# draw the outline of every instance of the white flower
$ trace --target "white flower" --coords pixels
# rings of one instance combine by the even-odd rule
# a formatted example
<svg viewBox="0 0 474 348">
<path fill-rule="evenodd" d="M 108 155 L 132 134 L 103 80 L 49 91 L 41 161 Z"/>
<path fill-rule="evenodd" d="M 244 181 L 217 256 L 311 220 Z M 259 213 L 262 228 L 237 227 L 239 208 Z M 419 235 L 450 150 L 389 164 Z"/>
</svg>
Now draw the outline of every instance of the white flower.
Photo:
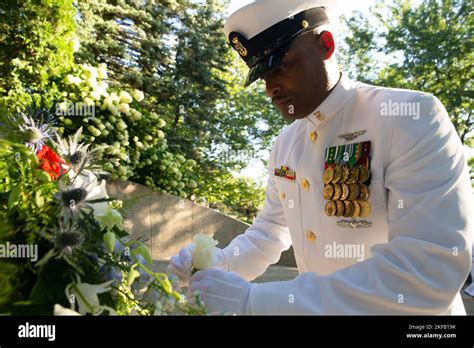
<svg viewBox="0 0 474 348">
<path fill-rule="evenodd" d="M 108 75 L 107 74 L 107 67 L 105 63 L 102 63 L 98 65 L 98 70 L 97 68 L 99 78 L 103 79 L 107 79 Z"/>
<path fill-rule="evenodd" d="M 87 78 L 91 78 L 95 79 L 98 77 L 98 73 L 96 68 L 89 65 L 82 65 L 83 70 L 84 68 L 84 73 Z"/>
<path fill-rule="evenodd" d="M 138 121 L 139 120 L 142 118 L 142 114 L 138 110 L 132 109 L 131 114 L 133 119 Z"/>
<path fill-rule="evenodd" d="M 113 103 L 117 105 L 120 103 L 120 97 L 114 92 L 110 94 L 110 97 Z"/>
<path fill-rule="evenodd" d="M 98 91 L 91 91 L 89 95 L 91 99 L 96 100 L 100 100 L 101 93 Z"/>
<path fill-rule="evenodd" d="M 80 47 L 80 42 L 76 36 L 74 36 L 73 43 L 73 52 L 75 53 L 79 51 Z"/>
<path fill-rule="evenodd" d="M 66 83 L 76 85 L 80 84 L 82 82 L 81 78 L 77 77 L 78 76 L 74 76 L 70 74 L 66 76 L 65 81 Z"/>
<path fill-rule="evenodd" d="M 101 81 L 97 84 L 96 89 L 96 91 L 102 95 L 107 96 L 108 96 L 108 94 L 107 90 L 109 86 L 106 82 L 102 81 Z"/>
<path fill-rule="evenodd" d="M 77 312 L 71 309 L 66 308 L 58 304 L 55 304 L 54 307 L 54 315 L 57 316 L 79 316 L 81 315 Z"/>
<path fill-rule="evenodd" d="M 94 101 L 90 98 L 89 97 L 85 97 L 83 101 L 85 105 L 86 104 L 88 106 L 90 106 L 95 105 Z"/>
<path fill-rule="evenodd" d="M 113 104 L 113 100 L 111 98 L 107 97 L 106 97 L 103 102 L 102 104 L 103 108 L 110 108 Z"/>
<path fill-rule="evenodd" d="M 133 99 L 129 93 L 125 91 L 121 91 L 120 94 L 119 99 L 120 97 L 120 103 L 127 103 L 127 104 L 132 102 L 133 100 Z"/>
<path fill-rule="evenodd" d="M 87 79 L 86 82 L 88 86 L 95 90 L 96 89 L 98 89 L 98 85 L 97 81 L 95 77 L 91 77 Z"/>
<path fill-rule="evenodd" d="M 193 241 L 195 245 L 195 247 L 192 253 L 193 259 L 193 264 L 194 268 L 201 270 L 206 269 L 212 266 L 213 256 L 214 247 L 219 243 L 211 237 L 203 234 L 198 234 L 193 237 Z"/>
<path fill-rule="evenodd" d="M 108 195 L 106 189 L 106 183 L 103 179 L 99 185 L 96 175 L 92 172 L 88 170 L 82 170 L 80 174 L 76 178 L 73 185 L 75 188 L 80 187 L 87 187 L 87 201 L 108 198 Z M 67 173 L 72 177 L 76 175 L 72 170 Z M 108 204 L 105 201 L 104 204 Z M 93 206 L 96 204 L 92 204 Z"/>
<path fill-rule="evenodd" d="M 69 285 L 66 289 L 66 293 L 69 299 L 70 295 L 74 295 L 74 299 L 75 299 L 78 305 L 79 314 L 84 315 L 88 313 L 95 314 L 99 314 L 106 308 L 100 305 L 98 294 L 107 292 L 111 290 L 110 286 L 114 281 L 110 281 L 97 285 L 86 283 L 79 282 Z"/>
<path fill-rule="evenodd" d="M 94 209 L 94 217 L 99 223 L 101 230 L 106 228 L 111 229 L 116 226 L 123 230 L 123 224 L 122 226 L 123 219 L 122 215 L 115 209 L 111 208 L 108 204 L 104 205 L 97 205 Z"/>
<path fill-rule="evenodd" d="M 134 89 L 132 93 L 135 100 L 139 102 L 141 102 L 144 98 L 144 93 L 141 91 L 137 89 Z"/>
<path fill-rule="evenodd" d="M 128 115 L 130 111 L 130 109 L 129 105 L 125 103 L 121 103 L 119 109 L 121 113 L 126 114 Z"/>
<path fill-rule="evenodd" d="M 114 115 L 117 115 L 119 112 L 118 108 L 116 106 L 113 106 L 109 107 L 109 111 Z"/>
</svg>

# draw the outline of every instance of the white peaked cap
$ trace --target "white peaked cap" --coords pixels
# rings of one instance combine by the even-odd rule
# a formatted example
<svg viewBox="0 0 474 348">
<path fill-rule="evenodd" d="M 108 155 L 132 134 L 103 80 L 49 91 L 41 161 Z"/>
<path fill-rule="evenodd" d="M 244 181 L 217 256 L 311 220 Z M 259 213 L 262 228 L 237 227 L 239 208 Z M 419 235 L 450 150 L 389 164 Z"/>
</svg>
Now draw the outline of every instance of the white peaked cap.
<svg viewBox="0 0 474 348">
<path fill-rule="evenodd" d="M 232 31 L 237 31 L 244 35 L 247 39 L 250 39 L 273 25 L 298 13 L 316 7 L 324 7 L 330 16 L 331 16 L 337 5 L 337 1 L 332 0 L 256 0 L 251 3 L 237 10 L 228 17 L 224 26 L 224 33 L 227 38 Z"/>
</svg>

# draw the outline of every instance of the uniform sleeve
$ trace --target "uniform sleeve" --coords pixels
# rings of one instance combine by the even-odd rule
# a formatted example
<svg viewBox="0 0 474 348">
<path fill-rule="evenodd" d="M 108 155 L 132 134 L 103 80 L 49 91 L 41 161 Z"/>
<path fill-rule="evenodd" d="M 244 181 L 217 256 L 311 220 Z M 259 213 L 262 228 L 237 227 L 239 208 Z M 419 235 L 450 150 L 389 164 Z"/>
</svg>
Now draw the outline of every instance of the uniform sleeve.
<svg viewBox="0 0 474 348">
<path fill-rule="evenodd" d="M 238 273 L 244 278 L 250 281 L 263 274 L 270 265 L 278 262 L 282 252 L 291 246 L 291 239 L 288 228 L 281 201 L 278 196 L 277 188 L 275 182 L 271 173 L 273 172 L 275 151 L 278 143 L 276 141 L 270 157 L 269 166 L 269 177 L 267 183 L 265 204 L 263 209 L 257 217 L 250 228 L 247 229 L 245 233 L 238 236 L 224 249 L 229 263 L 229 270 Z"/>
<path fill-rule="evenodd" d="M 470 270 L 473 222 L 472 195 L 467 166 L 460 140 L 442 104 L 434 97 L 419 94 L 412 102 L 420 103 L 421 118 L 400 117 L 394 125 L 385 168 L 385 186 L 388 190 L 387 219 L 389 230 L 388 243 L 371 247 L 372 257 L 347 268 L 325 276 L 318 276 L 314 273 L 305 273 L 290 281 L 252 285 L 250 297 L 251 314 L 406 314 L 429 315 L 445 313 L 456 303 L 455 299 Z"/>
</svg>

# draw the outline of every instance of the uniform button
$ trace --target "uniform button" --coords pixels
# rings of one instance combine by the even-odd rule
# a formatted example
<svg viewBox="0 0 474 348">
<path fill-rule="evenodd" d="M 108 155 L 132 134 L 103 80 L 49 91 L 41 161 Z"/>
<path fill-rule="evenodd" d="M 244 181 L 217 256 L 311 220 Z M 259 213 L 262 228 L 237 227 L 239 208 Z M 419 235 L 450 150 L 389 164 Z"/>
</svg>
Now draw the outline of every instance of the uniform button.
<svg viewBox="0 0 474 348">
<path fill-rule="evenodd" d="M 306 236 L 307 240 L 312 243 L 316 241 L 316 235 L 311 231 L 307 231 Z"/>
<path fill-rule="evenodd" d="M 301 181 L 301 185 L 303 189 L 307 191 L 308 189 L 309 191 L 310 185 L 310 184 L 308 180 L 304 179 Z"/>
<path fill-rule="evenodd" d="M 286 197 L 286 194 L 283 192 L 281 194 L 280 192 L 280 197 L 283 201 Z"/>
<path fill-rule="evenodd" d="M 326 117 L 325 115 L 318 111 L 314 114 L 319 121 L 323 121 Z"/>
<path fill-rule="evenodd" d="M 316 131 L 312 131 L 310 134 L 310 139 L 313 143 L 314 142 L 317 140 L 318 135 Z"/>
</svg>

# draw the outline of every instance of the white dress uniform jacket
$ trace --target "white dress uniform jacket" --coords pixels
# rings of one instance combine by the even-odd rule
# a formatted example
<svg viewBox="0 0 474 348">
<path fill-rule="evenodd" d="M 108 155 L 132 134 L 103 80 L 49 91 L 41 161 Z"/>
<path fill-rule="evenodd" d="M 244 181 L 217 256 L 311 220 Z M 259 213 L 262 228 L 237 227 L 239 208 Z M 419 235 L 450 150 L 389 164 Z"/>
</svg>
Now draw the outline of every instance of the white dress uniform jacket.
<svg viewBox="0 0 474 348">
<path fill-rule="evenodd" d="M 343 73 L 341 79 L 325 101 L 309 116 L 294 122 L 283 130 L 276 140 L 271 154 L 265 207 L 248 230 L 236 238 L 224 250 L 229 261 L 229 270 L 236 272 L 250 281 L 262 274 L 268 266 L 277 262 L 282 252 L 293 245 L 299 274 L 294 280 L 252 285 L 249 302 L 251 314 L 285 314 L 336 315 L 385 314 L 403 315 L 466 314 L 459 292 L 470 270 L 473 222 L 472 196 L 467 164 L 461 143 L 445 109 L 438 99 L 428 94 L 407 90 L 382 88 L 352 81 Z M 370 202 L 373 212 L 364 220 L 373 224 L 368 228 L 339 227 L 337 221 L 345 218 L 325 215 L 325 201 L 322 196 L 325 153 L 326 147 L 371 140 L 371 165 Z M 398 103 L 412 103 L 412 115 L 390 116 L 389 108 Z M 296 181 L 274 176 L 274 169 L 285 165 L 296 172 Z M 342 247 L 365 252 L 361 255 L 338 254 L 335 249 Z M 351 142 L 338 136 L 362 130 L 367 130 Z M 413 113 L 418 106 L 419 114 Z"/>
</svg>

